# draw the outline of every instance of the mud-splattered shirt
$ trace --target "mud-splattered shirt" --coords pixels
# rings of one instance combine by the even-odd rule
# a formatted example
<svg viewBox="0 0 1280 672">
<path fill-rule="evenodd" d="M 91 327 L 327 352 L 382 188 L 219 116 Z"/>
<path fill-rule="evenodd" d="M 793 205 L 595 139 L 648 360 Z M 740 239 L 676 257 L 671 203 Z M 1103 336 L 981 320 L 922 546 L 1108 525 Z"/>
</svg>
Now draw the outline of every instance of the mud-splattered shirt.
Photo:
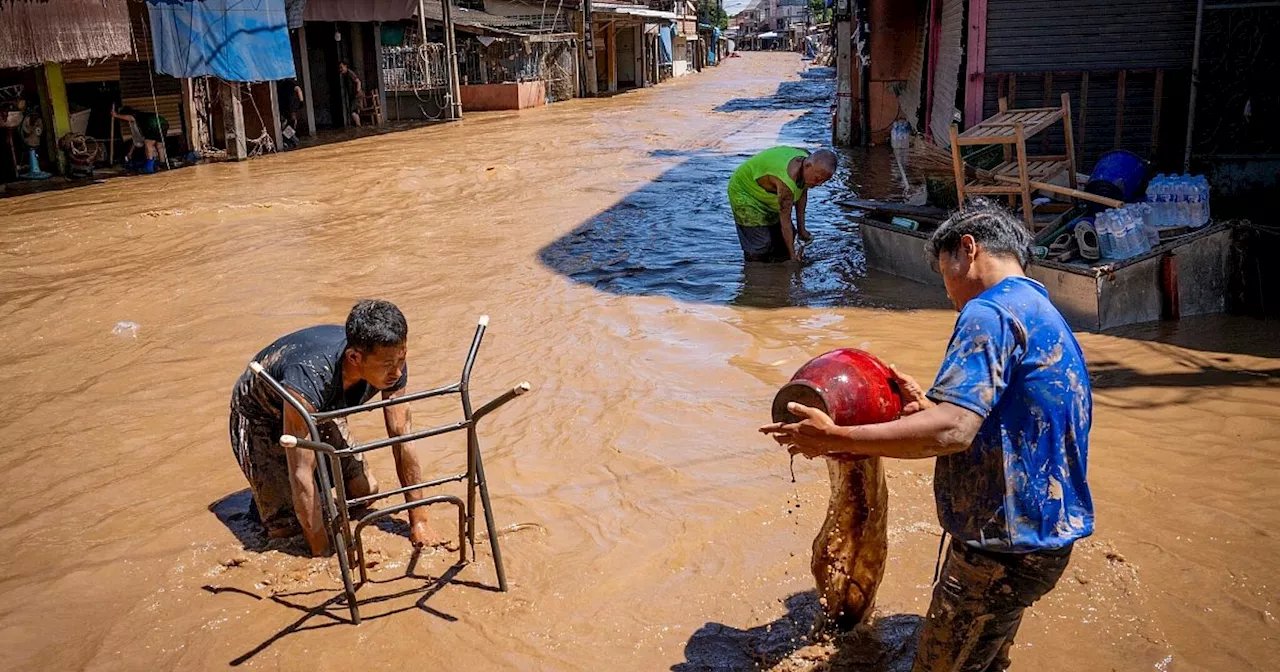
<svg viewBox="0 0 1280 672">
<path fill-rule="evenodd" d="M 342 386 L 341 363 L 346 346 L 345 329 L 342 325 L 321 325 L 300 330 L 282 337 L 261 351 L 254 357 L 274 379 L 303 398 L 318 411 L 327 411 L 361 404 L 373 398 L 379 391 L 363 380 L 344 391 Z M 254 375 L 247 367 L 233 390 L 232 405 L 246 418 L 252 421 L 282 423 L 283 402 L 271 387 Z M 392 390 L 404 389 L 408 379 L 408 366 Z"/>
<path fill-rule="evenodd" d="M 1093 533 L 1093 506 L 1085 475 L 1092 408 L 1091 387 L 1083 354 L 1068 325 L 1050 301 L 1044 286 L 1028 278 L 1011 276 L 966 304 L 959 315 L 942 367 L 928 397 L 938 402 L 950 402 L 985 418 L 968 451 L 937 458 L 934 485 L 939 518 L 945 530 L 969 545 L 995 551 L 1024 552 L 1060 547 Z"/>
</svg>

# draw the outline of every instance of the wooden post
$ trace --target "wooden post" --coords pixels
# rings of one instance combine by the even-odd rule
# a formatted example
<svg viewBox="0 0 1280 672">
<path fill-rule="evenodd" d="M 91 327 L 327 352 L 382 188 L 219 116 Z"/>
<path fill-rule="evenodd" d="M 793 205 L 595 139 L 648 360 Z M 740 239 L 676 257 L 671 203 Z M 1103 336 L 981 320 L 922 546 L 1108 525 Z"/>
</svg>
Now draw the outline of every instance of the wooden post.
<svg viewBox="0 0 1280 672">
<path fill-rule="evenodd" d="M 446 44 L 446 55 L 449 74 L 449 85 L 451 97 L 450 118 L 456 120 L 462 117 L 462 105 L 460 91 L 460 81 L 457 58 L 456 34 L 452 14 L 452 0 L 441 0 L 442 14 Z"/>
<path fill-rule="evenodd" d="M 965 181 L 965 172 L 961 154 L 961 149 L 958 140 L 958 132 L 956 124 L 952 123 L 950 126 L 950 146 L 952 154 L 953 168 L 956 186 L 958 208 L 963 210 L 965 203 L 965 195 L 964 191 Z"/>
<path fill-rule="evenodd" d="M 580 58 L 580 53 L 575 50 L 575 56 L 572 60 L 572 71 L 573 91 L 575 96 L 582 96 L 582 82 L 580 73 L 581 69 Z"/>
<path fill-rule="evenodd" d="M 1180 304 L 1177 261 L 1176 255 L 1171 252 L 1161 258 L 1161 286 L 1162 320 L 1180 320 Z"/>
<path fill-rule="evenodd" d="M 1019 122 L 1015 126 L 1016 149 L 1018 165 L 1019 181 L 1021 191 L 1022 207 L 1025 220 L 1029 231 L 1034 231 L 1034 223 L 1033 208 L 1030 196 L 1027 155 L 1023 125 Z"/>
<path fill-rule="evenodd" d="M 280 108 L 277 83 L 270 81 L 265 83 L 269 91 L 271 127 L 273 140 L 275 144 L 276 152 L 283 151 L 283 143 Z"/>
<path fill-rule="evenodd" d="M 219 85 L 222 89 L 220 97 L 223 105 L 223 116 L 228 158 L 232 160 L 243 160 L 247 158 L 247 153 L 244 122 L 240 84 L 235 82 L 227 82 L 219 80 Z"/>
<path fill-rule="evenodd" d="M 608 68 L 607 91 L 612 93 L 617 91 L 617 42 L 616 38 L 617 32 L 616 21 L 609 21 L 607 29 L 606 37 L 608 60 Z"/>
<path fill-rule="evenodd" d="M 1116 106 L 1115 131 L 1113 145 L 1115 147 L 1120 147 L 1122 143 L 1122 135 L 1124 119 L 1124 113 L 1126 90 L 1127 74 L 1127 70 L 1120 70 L 1118 76 L 1116 94 Z"/>
<path fill-rule="evenodd" d="M 1164 77 L 1164 69 L 1156 69 L 1155 74 L 1154 93 L 1152 119 L 1152 128 L 1150 149 L 1149 153 L 1153 161 L 1156 157 L 1159 143 L 1161 109 L 1163 93 Z"/>
<path fill-rule="evenodd" d="M 1080 96 L 1080 111 L 1078 144 L 1081 152 L 1085 152 L 1085 141 L 1087 105 L 1089 85 L 1089 73 L 1087 70 L 1082 73 Z"/>
<path fill-rule="evenodd" d="M 964 120 L 966 128 L 981 122 L 985 80 L 985 46 L 987 22 L 987 0 L 970 0 L 966 56 L 967 65 L 966 70 L 965 103 Z"/>
<path fill-rule="evenodd" d="M 598 94 L 597 70 L 592 15 L 592 0 L 583 0 L 582 4 L 583 44 L 584 63 L 586 72 L 586 95 L 591 98 Z"/>
<path fill-rule="evenodd" d="M 834 127 L 834 144 L 841 146 L 851 146 L 853 142 L 853 101 L 852 84 L 853 83 L 851 21 L 847 15 L 837 20 L 836 29 L 836 117 Z M 845 7 L 848 7 L 847 0 L 842 0 Z"/>
<path fill-rule="evenodd" d="M 635 67 L 634 69 L 637 88 L 644 88 L 646 79 L 645 60 L 645 47 L 644 24 L 639 24 L 633 28 L 634 36 L 633 43 Z"/>
<path fill-rule="evenodd" d="M 184 125 L 183 131 L 187 138 L 190 151 L 200 152 L 204 149 L 200 137 L 194 100 L 193 82 L 191 78 L 181 78 L 182 92 L 182 110 Z"/>
<path fill-rule="evenodd" d="M 365 68 L 363 43 L 364 39 L 364 23 L 350 23 L 351 47 L 351 61 L 349 65 L 359 77 L 366 90 L 368 81 L 367 73 Z"/>
<path fill-rule="evenodd" d="M 937 66 L 937 52 L 939 48 L 941 33 L 940 19 L 941 15 L 942 0 L 930 0 L 929 12 L 926 24 L 928 38 L 928 60 L 925 76 L 925 120 L 931 119 L 932 115 L 935 71 Z M 932 124 L 928 120 L 924 123 L 926 141 L 933 141 Z"/>
<path fill-rule="evenodd" d="M 1071 116 L 1072 112 L 1068 93 L 1064 92 L 1060 95 L 1063 112 L 1063 121 L 1064 143 L 1068 166 L 1068 176 L 1069 186 L 1073 189 L 1078 189 L 1077 178 L 1077 163 L 1075 153 L 1074 133 Z"/>
<path fill-rule="evenodd" d="M 37 82 L 43 111 L 44 137 L 48 154 L 53 160 L 58 173 L 63 175 L 67 173 L 66 157 L 58 147 L 58 141 L 64 135 L 70 132 L 69 107 L 60 64 L 55 62 L 46 62 L 43 66 L 41 76 Z M 11 141 L 21 132 L 20 128 L 10 136 Z"/>
<path fill-rule="evenodd" d="M 375 22 L 373 26 L 373 34 L 375 61 L 375 79 L 377 86 L 380 113 L 376 121 L 379 126 L 385 125 L 387 113 L 385 74 L 383 68 L 381 30 L 381 22 Z"/>
<path fill-rule="evenodd" d="M 316 136 L 316 126 L 309 65 L 309 55 L 307 50 L 306 31 L 305 26 L 298 29 L 300 60 L 302 75 L 302 84 L 305 101 L 305 107 L 308 135 L 312 137 Z"/>
<path fill-rule="evenodd" d="M 1052 72 L 1046 72 L 1044 75 L 1042 102 L 1042 107 L 1048 107 L 1052 104 L 1053 76 Z M 1041 154 L 1047 154 L 1049 150 L 1049 132 L 1041 133 L 1042 141 Z"/>
<path fill-rule="evenodd" d="M 1007 144 L 1002 144 L 1002 161 L 1006 163 L 1010 161 L 1013 157 L 1012 152 L 1012 148 Z M 1008 110 L 1008 99 L 1001 97 L 997 99 L 998 107 L 998 113 L 1003 114 Z"/>
</svg>

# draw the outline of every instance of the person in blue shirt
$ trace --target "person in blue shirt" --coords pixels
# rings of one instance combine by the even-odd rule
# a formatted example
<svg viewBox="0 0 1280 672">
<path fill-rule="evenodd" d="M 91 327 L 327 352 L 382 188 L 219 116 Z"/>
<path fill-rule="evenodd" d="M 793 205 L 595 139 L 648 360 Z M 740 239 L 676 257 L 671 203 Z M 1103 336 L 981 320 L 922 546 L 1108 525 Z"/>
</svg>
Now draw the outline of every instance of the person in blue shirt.
<svg viewBox="0 0 1280 672">
<path fill-rule="evenodd" d="M 1032 239 L 1019 220 L 996 206 L 979 203 L 953 215 L 933 234 L 928 248 L 959 316 L 938 375 L 927 393 L 907 375 L 896 373 L 904 402 L 903 416 L 889 423 L 841 428 L 819 410 L 792 403 L 792 411 L 805 420 L 791 424 L 776 423 L 760 428 L 794 453 L 808 456 L 869 455 L 896 458 L 936 458 L 934 486 L 938 515 L 945 533 L 952 537 L 921 633 L 914 665 L 916 672 L 940 670 L 985 671 L 1007 670 L 1013 640 L 1025 609 L 1053 588 L 1067 566 L 1073 543 L 1093 533 L 1093 508 L 1086 473 L 1093 398 L 1083 353 L 1061 314 L 1051 304 L 1044 286 L 1024 275 Z"/>
</svg>

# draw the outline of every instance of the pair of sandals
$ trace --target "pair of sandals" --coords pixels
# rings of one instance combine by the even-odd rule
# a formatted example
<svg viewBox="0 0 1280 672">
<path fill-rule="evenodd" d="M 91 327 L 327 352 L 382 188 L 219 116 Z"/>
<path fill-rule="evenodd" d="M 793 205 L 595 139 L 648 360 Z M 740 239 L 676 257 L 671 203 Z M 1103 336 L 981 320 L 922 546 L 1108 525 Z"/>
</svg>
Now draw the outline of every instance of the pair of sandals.
<svg viewBox="0 0 1280 672">
<path fill-rule="evenodd" d="M 1097 261 L 1101 258 L 1099 243 L 1095 227 L 1090 221 L 1080 221 L 1075 226 L 1073 231 L 1063 233 L 1056 237 L 1048 247 L 1048 258 L 1060 262 L 1070 261 L 1077 256 L 1087 261 Z"/>
</svg>

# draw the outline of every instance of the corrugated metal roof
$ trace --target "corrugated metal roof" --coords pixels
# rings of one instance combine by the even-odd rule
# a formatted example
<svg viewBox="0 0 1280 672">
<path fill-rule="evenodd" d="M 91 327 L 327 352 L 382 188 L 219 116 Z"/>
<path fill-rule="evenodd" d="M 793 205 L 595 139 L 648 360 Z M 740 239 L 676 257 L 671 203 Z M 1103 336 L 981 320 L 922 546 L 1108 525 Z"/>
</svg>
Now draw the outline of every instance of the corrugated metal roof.
<svg viewBox="0 0 1280 672">
<path fill-rule="evenodd" d="M 932 108 L 929 112 L 929 123 L 934 142 L 949 148 L 949 129 L 953 121 L 963 53 L 961 42 L 964 25 L 965 7 L 964 0 L 943 0 L 940 25 L 941 31 L 934 74 Z"/>
<path fill-rule="evenodd" d="M 917 36 L 912 61 L 904 91 L 899 97 L 899 105 L 902 112 L 912 125 L 915 130 L 919 116 L 919 110 L 923 96 L 924 65 L 927 38 L 926 21 L 920 19 L 917 23 Z"/>
<path fill-rule="evenodd" d="M 1102 70 L 1148 68 L 1189 68 L 1194 39 L 1196 0 L 987 0 L 986 73 Z"/>
</svg>

